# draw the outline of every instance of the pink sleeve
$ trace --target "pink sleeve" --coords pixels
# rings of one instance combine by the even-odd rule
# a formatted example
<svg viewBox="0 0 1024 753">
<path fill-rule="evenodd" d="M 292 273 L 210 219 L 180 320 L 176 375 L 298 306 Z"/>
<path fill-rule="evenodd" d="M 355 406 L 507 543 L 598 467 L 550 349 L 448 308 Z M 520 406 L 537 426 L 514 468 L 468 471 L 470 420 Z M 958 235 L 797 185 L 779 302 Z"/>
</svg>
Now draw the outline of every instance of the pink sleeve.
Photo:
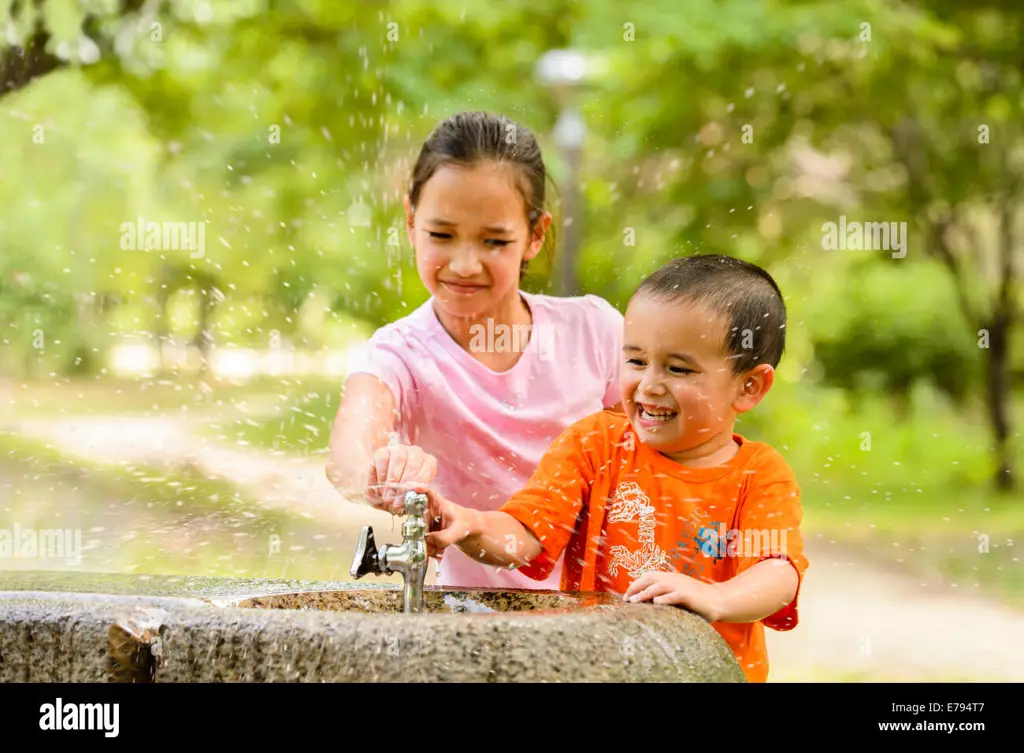
<svg viewBox="0 0 1024 753">
<path fill-rule="evenodd" d="M 603 298 L 592 294 L 584 296 L 596 306 L 596 315 L 594 319 L 597 345 L 600 350 L 600 359 L 603 364 L 606 390 L 603 401 L 604 407 L 611 407 L 621 402 L 621 394 L 619 386 L 619 379 L 623 360 L 622 349 L 624 318 L 622 314 Z"/>
<path fill-rule="evenodd" d="M 372 374 L 384 383 L 392 393 L 400 418 L 400 423 L 404 425 L 412 414 L 415 392 L 411 373 L 402 355 L 403 349 L 401 333 L 395 328 L 386 326 L 377 331 L 369 340 L 349 355 L 346 377 L 358 373 Z"/>
</svg>

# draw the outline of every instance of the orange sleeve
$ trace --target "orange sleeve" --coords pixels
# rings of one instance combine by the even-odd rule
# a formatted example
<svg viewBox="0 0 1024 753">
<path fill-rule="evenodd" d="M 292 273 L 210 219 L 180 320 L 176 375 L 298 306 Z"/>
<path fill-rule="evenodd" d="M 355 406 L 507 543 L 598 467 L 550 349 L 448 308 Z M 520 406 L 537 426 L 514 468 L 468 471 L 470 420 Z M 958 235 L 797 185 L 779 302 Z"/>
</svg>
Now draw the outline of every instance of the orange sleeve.
<svg viewBox="0 0 1024 753">
<path fill-rule="evenodd" d="M 798 584 L 793 600 L 775 613 L 760 620 L 765 626 L 780 631 L 792 630 L 798 623 L 798 600 L 805 571 L 809 564 L 804 554 L 800 527 L 803 516 L 800 489 L 791 471 L 780 455 L 762 466 L 754 475 L 738 516 L 739 535 L 744 537 L 743 554 L 737 558 L 737 574 L 766 559 L 777 558 L 788 560 L 797 572 Z"/>
<path fill-rule="evenodd" d="M 524 488 L 512 496 L 499 510 L 510 515 L 531 530 L 543 547 L 542 553 L 529 563 L 520 567 L 518 571 L 535 580 L 543 580 L 550 576 L 558 559 L 569 543 L 578 526 L 581 511 L 588 500 L 594 476 L 592 463 L 581 442 L 578 424 L 569 427 L 552 443 Z"/>
</svg>

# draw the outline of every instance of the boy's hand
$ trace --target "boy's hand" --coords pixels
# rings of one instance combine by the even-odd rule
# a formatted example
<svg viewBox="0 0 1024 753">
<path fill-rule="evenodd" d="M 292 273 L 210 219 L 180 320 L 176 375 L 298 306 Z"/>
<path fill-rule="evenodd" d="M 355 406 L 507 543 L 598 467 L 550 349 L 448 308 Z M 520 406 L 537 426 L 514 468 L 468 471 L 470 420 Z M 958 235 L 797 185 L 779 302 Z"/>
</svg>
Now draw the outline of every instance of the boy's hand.
<svg viewBox="0 0 1024 753">
<path fill-rule="evenodd" d="M 624 595 L 624 600 L 635 602 L 653 601 L 653 603 L 683 606 L 700 615 L 710 622 L 717 622 L 721 613 L 721 591 L 716 583 L 706 583 L 680 573 L 658 572 L 646 572 L 631 584 Z"/>
<path fill-rule="evenodd" d="M 415 446 L 393 445 L 383 447 L 375 452 L 372 459 L 366 493 L 369 503 L 375 508 L 389 511 L 396 515 L 404 515 L 404 497 L 406 492 L 418 486 L 432 483 L 437 473 L 437 462 L 434 457 Z"/>
<path fill-rule="evenodd" d="M 436 490 L 420 486 L 415 490 L 428 496 L 428 506 L 426 517 L 429 532 L 426 539 L 429 556 L 438 556 L 447 546 L 456 545 L 478 531 L 477 511 L 460 506 L 446 499 Z"/>
</svg>

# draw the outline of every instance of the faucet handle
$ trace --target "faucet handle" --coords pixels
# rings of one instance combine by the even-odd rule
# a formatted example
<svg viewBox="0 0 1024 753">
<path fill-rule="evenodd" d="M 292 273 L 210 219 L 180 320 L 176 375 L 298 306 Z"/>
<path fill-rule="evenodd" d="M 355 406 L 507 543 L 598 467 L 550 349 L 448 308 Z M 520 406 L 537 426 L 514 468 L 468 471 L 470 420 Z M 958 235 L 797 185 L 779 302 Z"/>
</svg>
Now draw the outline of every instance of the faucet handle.
<svg viewBox="0 0 1024 753">
<path fill-rule="evenodd" d="M 426 511 L 429 499 L 425 494 L 413 491 L 405 493 L 404 502 L 404 508 L 407 515 L 418 518 L 422 518 Z"/>
<path fill-rule="evenodd" d="M 351 577 L 358 579 L 369 573 L 377 574 L 381 573 L 378 549 L 375 544 L 373 531 L 371 526 L 367 525 L 362 527 L 350 573 Z"/>
</svg>

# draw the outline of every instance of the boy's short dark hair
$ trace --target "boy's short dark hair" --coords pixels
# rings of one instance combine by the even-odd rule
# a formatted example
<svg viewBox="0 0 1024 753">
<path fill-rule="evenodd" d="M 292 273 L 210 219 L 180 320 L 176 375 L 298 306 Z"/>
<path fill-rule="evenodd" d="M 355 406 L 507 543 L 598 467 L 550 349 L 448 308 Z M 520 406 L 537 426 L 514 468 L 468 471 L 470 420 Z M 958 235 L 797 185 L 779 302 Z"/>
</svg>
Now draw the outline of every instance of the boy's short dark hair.
<svg viewBox="0 0 1024 753">
<path fill-rule="evenodd" d="M 732 360 L 734 373 L 742 373 L 764 362 L 776 368 L 785 349 L 786 310 L 779 287 L 766 271 L 754 264 L 735 258 L 722 255 L 695 255 L 672 260 L 644 280 L 633 297 L 643 294 L 705 306 L 722 317 L 728 324 L 725 349 Z"/>
</svg>

